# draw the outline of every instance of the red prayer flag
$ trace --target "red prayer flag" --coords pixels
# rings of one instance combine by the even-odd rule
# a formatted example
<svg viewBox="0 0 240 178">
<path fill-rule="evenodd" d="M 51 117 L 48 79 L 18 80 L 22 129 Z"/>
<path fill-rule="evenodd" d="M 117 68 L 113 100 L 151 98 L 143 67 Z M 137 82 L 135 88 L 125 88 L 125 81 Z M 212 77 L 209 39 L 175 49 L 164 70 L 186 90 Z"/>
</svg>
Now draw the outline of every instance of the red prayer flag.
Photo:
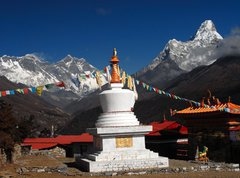
<svg viewBox="0 0 240 178">
<path fill-rule="evenodd" d="M 104 71 L 106 74 L 107 70 L 106 68 L 108 67 L 104 67 Z"/>
<path fill-rule="evenodd" d="M 56 86 L 61 87 L 65 87 L 65 85 L 63 81 L 55 83 Z"/>
<path fill-rule="evenodd" d="M 23 88 L 24 94 L 28 94 L 28 88 L 24 88 L 24 90 Z"/>
<path fill-rule="evenodd" d="M 2 96 L 6 96 L 6 91 L 3 91 L 1 92 Z"/>
</svg>

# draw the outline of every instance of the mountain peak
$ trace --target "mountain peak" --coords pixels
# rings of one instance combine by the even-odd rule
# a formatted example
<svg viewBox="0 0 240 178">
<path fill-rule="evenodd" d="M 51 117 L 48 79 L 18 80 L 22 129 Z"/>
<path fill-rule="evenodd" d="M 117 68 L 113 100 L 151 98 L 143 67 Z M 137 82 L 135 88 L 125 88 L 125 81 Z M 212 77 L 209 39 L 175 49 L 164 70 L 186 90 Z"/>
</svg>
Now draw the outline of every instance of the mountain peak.
<svg viewBox="0 0 240 178">
<path fill-rule="evenodd" d="M 60 62 L 69 63 L 70 61 L 70 63 L 74 61 L 80 61 L 84 62 L 87 61 L 83 58 L 78 58 L 73 56 L 69 54 L 68 55 L 63 58 L 63 59 L 58 62 L 59 63 Z"/>
<path fill-rule="evenodd" d="M 43 59 L 34 54 L 27 54 L 23 57 L 26 59 L 29 59 L 35 61 L 42 62 L 43 60 Z"/>
<path fill-rule="evenodd" d="M 215 25 L 214 24 L 212 20 L 205 20 L 201 25 L 199 29 L 199 30 L 202 29 L 207 29 L 212 31 L 216 31 Z"/>
<path fill-rule="evenodd" d="M 201 25 L 194 36 L 194 40 L 208 40 L 212 41 L 214 39 L 218 40 L 222 40 L 223 38 L 217 31 L 215 26 L 213 22 L 211 21 L 213 20 L 205 20 Z"/>
</svg>

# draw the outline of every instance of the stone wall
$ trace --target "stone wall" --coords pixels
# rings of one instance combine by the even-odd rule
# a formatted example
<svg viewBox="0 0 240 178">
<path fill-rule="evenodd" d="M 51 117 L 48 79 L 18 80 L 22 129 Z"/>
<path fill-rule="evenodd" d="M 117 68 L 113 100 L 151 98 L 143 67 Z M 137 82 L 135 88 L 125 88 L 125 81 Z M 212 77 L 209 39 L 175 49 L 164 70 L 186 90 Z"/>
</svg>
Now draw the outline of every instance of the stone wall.
<svg viewBox="0 0 240 178">
<path fill-rule="evenodd" d="M 14 147 L 14 152 L 12 154 L 12 160 L 13 164 L 15 162 L 17 158 L 21 157 L 21 146 L 18 144 L 17 143 Z M 0 165 L 2 164 L 6 164 L 7 160 L 7 157 L 4 151 L 4 149 L 0 149 Z"/>
<path fill-rule="evenodd" d="M 0 165 L 2 165 L 6 163 L 6 154 L 5 154 L 3 149 L 0 149 Z"/>
<path fill-rule="evenodd" d="M 35 155 L 49 155 L 53 157 L 66 157 L 66 151 L 64 149 L 57 146 L 58 147 L 50 148 L 52 149 L 38 150 L 31 150 L 30 154 Z"/>
</svg>

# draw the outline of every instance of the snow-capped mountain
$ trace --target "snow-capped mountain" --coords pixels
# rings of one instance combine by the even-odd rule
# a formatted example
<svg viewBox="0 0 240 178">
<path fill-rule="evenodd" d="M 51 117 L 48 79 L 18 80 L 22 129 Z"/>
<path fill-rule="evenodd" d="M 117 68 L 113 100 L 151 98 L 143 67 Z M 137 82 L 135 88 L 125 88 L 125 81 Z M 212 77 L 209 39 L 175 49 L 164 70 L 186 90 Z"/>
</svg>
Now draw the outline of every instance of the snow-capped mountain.
<svg viewBox="0 0 240 178">
<path fill-rule="evenodd" d="M 0 57 L 0 75 L 7 77 L 11 81 L 17 83 L 21 83 L 25 84 L 29 86 L 38 86 L 56 82 L 60 81 L 64 81 L 66 85 L 68 91 L 71 91 L 79 96 L 81 96 L 85 94 L 93 91 L 98 88 L 96 81 L 92 78 L 88 78 L 85 80 L 81 80 L 80 77 L 82 75 L 89 75 L 93 72 L 98 70 L 90 64 L 83 58 L 79 59 L 70 55 L 68 55 L 60 61 L 52 64 L 45 61 L 37 56 L 33 54 L 28 54 L 21 57 L 8 56 L 4 56 Z M 105 79 L 103 76 L 103 83 L 107 81 Z"/>
<path fill-rule="evenodd" d="M 173 60 L 178 66 L 181 70 L 185 71 L 189 71 L 201 65 L 208 65 L 212 63 L 216 60 L 215 52 L 214 51 L 219 43 L 223 38 L 217 31 L 214 24 L 211 20 L 205 20 L 201 25 L 193 37 L 188 41 L 184 42 L 178 41 L 175 39 L 170 40 L 166 45 L 162 52 L 152 61 L 153 62 L 136 74 L 140 76 L 147 72 L 152 70 L 166 60 Z"/>
<path fill-rule="evenodd" d="M 185 72 L 190 71 L 195 68 L 202 65 L 210 65 L 218 58 L 217 54 L 216 49 L 223 39 L 221 35 L 217 31 L 214 24 L 211 20 L 205 20 L 201 25 L 193 37 L 188 41 L 184 42 L 173 39 L 168 42 L 165 47 L 155 59 L 147 66 L 135 74 L 136 77 L 143 80 L 156 85 L 156 86 L 163 87 L 172 79 Z M 163 70 L 163 68 L 169 70 Z M 171 70 L 173 72 L 167 72 Z"/>
</svg>

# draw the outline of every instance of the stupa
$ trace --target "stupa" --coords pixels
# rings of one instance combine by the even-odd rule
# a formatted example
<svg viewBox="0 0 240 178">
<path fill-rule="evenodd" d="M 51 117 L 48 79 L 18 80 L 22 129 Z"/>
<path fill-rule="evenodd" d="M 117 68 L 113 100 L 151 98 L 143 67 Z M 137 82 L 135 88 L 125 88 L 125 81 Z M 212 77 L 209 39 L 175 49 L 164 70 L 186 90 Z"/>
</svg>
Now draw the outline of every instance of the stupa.
<svg viewBox="0 0 240 178">
<path fill-rule="evenodd" d="M 96 128 L 88 128 L 87 132 L 93 135 L 94 139 L 93 149 L 91 153 L 86 154 L 83 158 L 77 159 L 77 161 L 84 170 L 90 172 L 126 171 L 127 170 L 143 169 L 168 167 L 169 163 L 167 158 L 158 156 L 158 153 L 155 153 L 145 148 L 145 134 L 153 130 L 151 125 L 141 125 L 134 114 L 133 109 L 135 102 L 135 96 L 134 92 L 128 89 L 123 89 L 123 85 L 120 78 L 117 53 L 116 49 L 114 49 L 114 53 L 110 62 L 112 66 L 111 81 L 108 89 L 100 93 L 100 102 L 103 112 L 98 118 L 97 122 L 95 124 Z"/>
</svg>

